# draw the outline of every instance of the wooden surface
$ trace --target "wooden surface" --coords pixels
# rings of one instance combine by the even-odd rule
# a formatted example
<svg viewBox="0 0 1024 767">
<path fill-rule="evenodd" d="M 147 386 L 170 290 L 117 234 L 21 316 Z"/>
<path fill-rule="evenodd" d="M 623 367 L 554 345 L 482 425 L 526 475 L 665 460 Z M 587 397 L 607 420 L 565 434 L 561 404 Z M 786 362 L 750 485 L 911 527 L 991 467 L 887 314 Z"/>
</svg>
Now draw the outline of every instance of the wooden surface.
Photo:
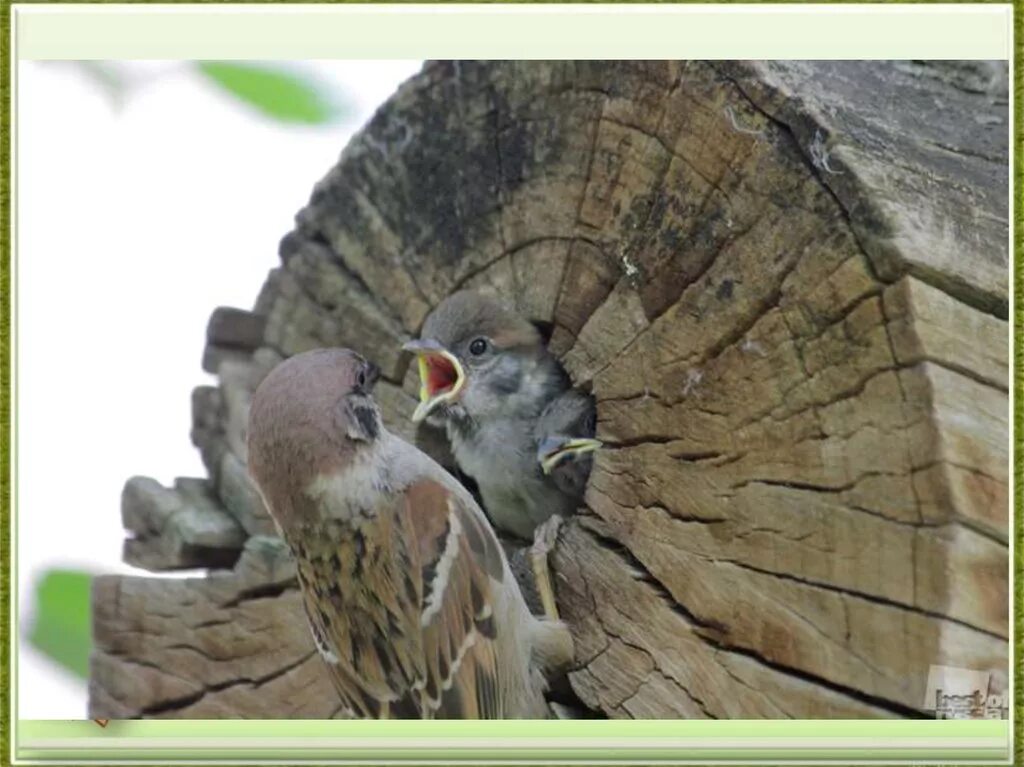
<svg viewBox="0 0 1024 767">
<path fill-rule="evenodd" d="M 218 373 L 219 385 L 195 390 L 193 433 L 210 478 L 165 489 L 135 477 L 125 493 L 126 559 L 148 568 L 227 567 L 203 579 L 104 577 L 96 585 L 91 717 L 326 717 L 338 711 L 300 613 L 287 554 L 273 544 L 273 527 L 245 475 L 244 426 L 249 397 L 262 376 L 284 356 L 327 344 L 353 347 L 382 366 L 378 394 L 389 428 L 443 458 L 443 443 L 411 426 L 417 373 L 399 349 L 438 302 L 461 286 L 496 290 L 554 330 L 551 342 L 575 380 L 598 398 L 600 450 L 583 509 L 564 529 L 554 558 L 559 604 L 577 640 L 578 659 L 568 678 L 577 704 L 602 717 L 882 717 L 922 715 L 929 664 L 1008 672 L 1008 535 L 1007 118 L 1005 73 L 998 65 L 959 63 L 445 62 L 429 64 L 382 108 L 312 191 L 252 312 L 216 310 L 203 363 Z"/>
</svg>

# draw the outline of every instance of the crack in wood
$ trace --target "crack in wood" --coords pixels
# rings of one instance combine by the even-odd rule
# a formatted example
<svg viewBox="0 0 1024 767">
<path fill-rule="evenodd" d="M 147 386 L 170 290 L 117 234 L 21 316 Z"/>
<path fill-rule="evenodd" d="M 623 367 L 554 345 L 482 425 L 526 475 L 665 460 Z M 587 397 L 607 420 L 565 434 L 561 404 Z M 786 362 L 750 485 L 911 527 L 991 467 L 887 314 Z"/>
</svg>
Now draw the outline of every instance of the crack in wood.
<svg viewBox="0 0 1024 767">
<path fill-rule="evenodd" d="M 714 621 L 707 622 L 697 618 L 690 610 L 678 603 L 663 584 L 649 572 L 635 555 L 616 539 L 595 529 L 591 525 L 581 524 L 586 533 L 590 535 L 606 550 L 621 558 L 630 570 L 646 573 L 647 577 L 636 578 L 655 592 L 666 606 L 687 624 L 700 630 L 694 630 L 694 636 L 722 653 L 746 657 L 769 669 L 832 691 L 851 699 L 907 718 L 929 718 L 926 713 L 896 701 L 841 684 L 801 669 L 773 661 L 755 650 L 726 643 L 721 637 L 728 632 L 728 627 Z M 599 610 L 596 615 L 600 618 Z"/>
<path fill-rule="evenodd" d="M 297 576 L 294 576 L 283 583 L 263 584 L 250 588 L 240 590 L 236 595 L 221 603 L 220 607 L 224 609 L 236 607 L 245 602 L 263 599 L 270 599 L 278 597 L 285 592 L 298 588 Z"/>
<path fill-rule="evenodd" d="M 908 612 L 918 613 L 927 617 L 956 624 L 968 629 L 1005 642 L 1007 637 L 946 614 L 861 591 L 839 586 L 823 581 L 802 577 L 788 573 L 769 570 L 739 560 L 715 557 L 712 561 L 729 564 L 745 570 L 852 597 Z"/>
<path fill-rule="evenodd" d="M 242 677 L 216 684 L 206 685 L 197 693 L 161 702 L 142 709 L 138 718 L 145 718 L 168 713 L 186 708 L 199 702 L 209 694 L 219 692 L 243 685 L 248 685 L 257 689 L 297 668 L 317 654 L 315 649 L 295 661 L 264 675 L 252 678 Z"/>
</svg>

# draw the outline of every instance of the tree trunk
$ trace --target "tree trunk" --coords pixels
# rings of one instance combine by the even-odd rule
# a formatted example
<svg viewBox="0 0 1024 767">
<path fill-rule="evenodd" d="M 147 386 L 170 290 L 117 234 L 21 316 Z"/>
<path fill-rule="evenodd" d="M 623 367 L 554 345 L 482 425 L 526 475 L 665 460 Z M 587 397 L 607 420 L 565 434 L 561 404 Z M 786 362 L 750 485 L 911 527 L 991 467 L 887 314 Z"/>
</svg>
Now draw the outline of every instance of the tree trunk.
<svg viewBox="0 0 1024 767">
<path fill-rule="evenodd" d="M 551 344 L 575 380 L 598 398 L 600 450 L 581 512 L 564 528 L 553 560 L 560 607 L 577 641 L 571 687 L 585 706 L 607 717 L 881 717 L 922 715 L 930 664 L 988 670 L 1003 685 L 1008 669 L 1008 121 L 1005 66 L 980 63 L 450 62 L 429 64 L 381 109 L 312 192 L 252 312 L 218 309 L 211 320 L 205 364 L 220 384 L 195 390 L 193 434 L 211 476 L 165 488 L 139 477 L 125 490 L 126 561 L 151 569 L 222 567 L 197 580 L 105 576 L 95 586 L 91 717 L 330 717 L 339 709 L 301 615 L 291 563 L 246 475 L 244 430 L 249 397 L 261 378 L 281 357 L 319 346 L 350 346 L 382 366 L 378 395 L 389 429 L 445 458 L 437 436 L 413 431 L 417 372 L 400 350 L 435 305 L 461 286 L 494 289 L 553 330 Z"/>
</svg>

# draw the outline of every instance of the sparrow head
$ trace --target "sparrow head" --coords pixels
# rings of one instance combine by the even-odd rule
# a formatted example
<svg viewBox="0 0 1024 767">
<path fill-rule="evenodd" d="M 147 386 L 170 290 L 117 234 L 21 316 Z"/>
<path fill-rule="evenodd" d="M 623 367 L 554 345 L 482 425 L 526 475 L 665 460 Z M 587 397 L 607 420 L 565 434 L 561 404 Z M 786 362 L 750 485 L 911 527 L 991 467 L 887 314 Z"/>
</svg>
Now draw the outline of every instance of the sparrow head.
<svg viewBox="0 0 1024 767">
<path fill-rule="evenodd" d="M 540 333 L 533 324 L 495 297 L 471 291 L 460 291 L 447 298 L 426 319 L 420 338 L 402 347 L 417 354 L 421 382 L 420 402 L 412 417 L 418 423 L 434 412 L 444 418 L 487 418 L 507 413 L 537 414 L 553 393 L 567 386 L 567 380 L 556 360 L 548 353 Z"/>
<path fill-rule="evenodd" d="M 551 435 L 543 439 L 538 443 L 537 454 L 537 460 L 541 467 L 544 474 L 549 474 L 561 465 L 575 460 L 579 460 L 601 447 L 602 443 L 598 440 L 591 438 L 572 437 L 564 435 Z"/>
<path fill-rule="evenodd" d="M 602 443 L 594 438 L 597 424 L 596 404 L 593 397 L 576 390 L 567 390 L 549 404 L 536 423 L 535 434 L 537 441 L 537 460 L 544 474 L 550 474 L 558 467 L 571 462 L 589 458 L 589 454 L 601 447 Z"/>
<path fill-rule="evenodd" d="M 276 366 L 256 389 L 250 406 L 247 437 L 249 470 L 272 512 L 291 506 L 285 500 L 304 490 L 313 477 L 342 470 L 378 439 L 382 431 L 380 413 L 370 394 L 380 374 L 377 366 L 348 349 L 318 349 L 293 356 Z"/>
</svg>

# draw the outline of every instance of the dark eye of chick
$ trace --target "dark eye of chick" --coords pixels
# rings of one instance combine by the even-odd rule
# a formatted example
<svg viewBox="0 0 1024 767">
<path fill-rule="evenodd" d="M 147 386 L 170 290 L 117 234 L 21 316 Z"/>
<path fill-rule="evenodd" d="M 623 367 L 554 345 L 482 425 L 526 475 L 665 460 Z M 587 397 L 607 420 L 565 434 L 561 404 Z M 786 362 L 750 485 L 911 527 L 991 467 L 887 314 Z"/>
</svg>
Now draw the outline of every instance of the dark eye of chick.
<svg viewBox="0 0 1024 767">
<path fill-rule="evenodd" d="M 361 389 L 365 387 L 366 381 L 366 375 L 364 371 L 360 371 L 357 376 L 357 388 Z"/>
<path fill-rule="evenodd" d="M 488 341 L 484 338 L 476 338 L 469 344 L 469 353 L 475 356 L 479 356 L 485 353 L 488 348 Z"/>
</svg>

